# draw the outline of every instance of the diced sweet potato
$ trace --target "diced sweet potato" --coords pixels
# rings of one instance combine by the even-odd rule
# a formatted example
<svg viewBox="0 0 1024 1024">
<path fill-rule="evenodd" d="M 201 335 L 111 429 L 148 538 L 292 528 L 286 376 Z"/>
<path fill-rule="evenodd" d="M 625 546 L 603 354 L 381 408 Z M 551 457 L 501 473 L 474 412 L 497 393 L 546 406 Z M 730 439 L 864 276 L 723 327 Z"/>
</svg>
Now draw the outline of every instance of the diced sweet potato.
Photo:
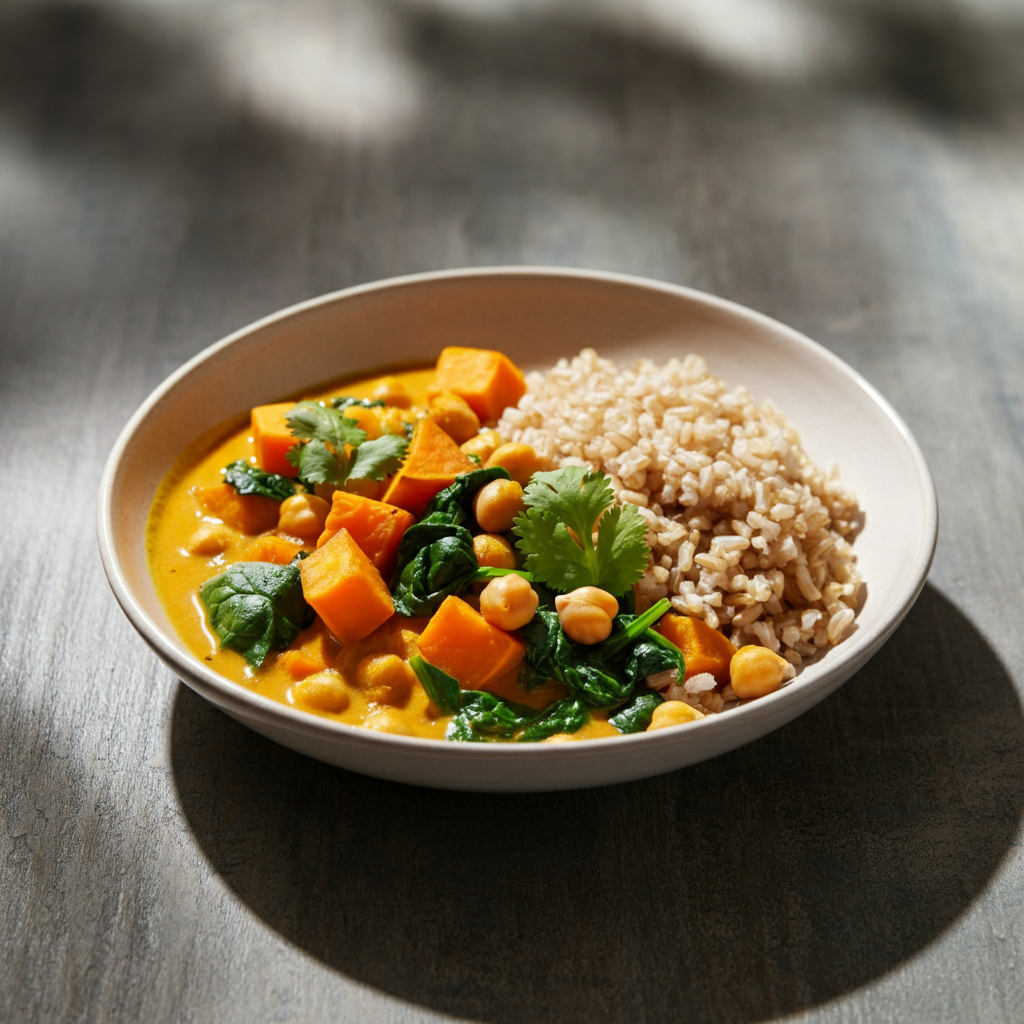
<svg viewBox="0 0 1024 1024">
<path fill-rule="evenodd" d="M 425 659 L 458 680 L 464 689 L 484 689 L 510 671 L 523 660 L 526 646 L 515 636 L 490 624 L 466 602 L 455 596 L 448 596 L 440 606 L 421 634 L 418 644 L 420 652 Z"/>
<path fill-rule="evenodd" d="M 346 529 L 342 529 L 299 564 L 304 596 L 334 636 L 344 643 L 351 643 L 365 637 L 389 618 L 394 610 L 390 592 L 379 572 Z"/>
<path fill-rule="evenodd" d="M 435 376 L 427 392 L 428 400 L 447 390 L 454 392 L 467 402 L 482 422 L 497 420 L 506 406 L 515 406 L 526 390 L 524 377 L 517 367 L 502 353 L 489 350 L 459 347 L 447 347 L 441 351 L 436 368 Z"/>
<path fill-rule="evenodd" d="M 729 663 L 737 650 L 722 633 L 710 627 L 701 619 L 669 612 L 660 621 L 655 629 L 683 651 L 686 667 L 686 678 L 701 673 L 711 673 L 721 686 L 730 682 Z"/>
<path fill-rule="evenodd" d="M 414 516 L 404 509 L 339 489 L 332 497 L 332 507 L 327 517 L 324 530 L 316 545 L 322 548 L 340 529 L 346 529 L 385 580 L 389 580 L 395 564 L 398 547 L 405 530 L 415 522 Z"/>
<path fill-rule="evenodd" d="M 193 492 L 204 510 L 227 525 L 247 534 L 258 534 L 273 528 L 277 524 L 279 504 L 276 500 L 255 495 L 240 495 L 233 485 L 226 483 L 196 487 Z"/>
<path fill-rule="evenodd" d="M 298 438 L 292 434 L 284 416 L 295 407 L 295 402 L 286 402 L 254 407 L 251 411 L 251 426 L 257 462 L 260 467 L 266 471 L 293 478 L 297 477 L 297 469 L 287 461 L 287 452 L 299 442 Z"/>
<path fill-rule="evenodd" d="M 303 550 L 303 546 L 273 534 L 266 534 L 258 537 L 249 545 L 247 552 L 247 560 L 270 562 L 281 565 L 288 565 L 299 552 Z"/>
<path fill-rule="evenodd" d="M 435 495 L 453 482 L 457 475 L 478 468 L 437 424 L 426 418 L 418 421 L 414 429 L 405 460 L 393 479 L 383 499 L 385 503 L 405 509 L 418 518 Z"/>
<path fill-rule="evenodd" d="M 332 641 L 321 623 L 317 622 L 311 627 L 303 632 L 296 644 L 281 654 L 278 661 L 295 679 L 301 679 L 309 675 L 324 671 L 332 665 L 332 657 L 337 651 L 337 644 Z"/>
</svg>

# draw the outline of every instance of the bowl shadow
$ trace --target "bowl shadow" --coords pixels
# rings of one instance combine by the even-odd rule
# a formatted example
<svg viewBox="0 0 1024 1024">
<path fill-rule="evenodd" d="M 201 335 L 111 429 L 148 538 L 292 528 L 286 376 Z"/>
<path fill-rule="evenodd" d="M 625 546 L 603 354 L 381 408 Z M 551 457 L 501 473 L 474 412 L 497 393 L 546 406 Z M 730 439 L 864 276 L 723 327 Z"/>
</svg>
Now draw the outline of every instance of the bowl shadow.
<svg viewBox="0 0 1024 1024">
<path fill-rule="evenodd" d="M 400 998 L 441 1012 L 493 1022 L 641 1020 L 756 1021 L 818 1005 L 891 970 L 941 934 L 981 892 L 1014 842 L 1024 806 L 1024 717 L 1009 675 L 981 634 L 934 588 L 928 585 L 902 626 L 870 664 L 828 700 L 781 730 L 725 756 L 661 777 L 602 789 L 552 794 L 476 794 L 419 789 L 348 773 L 308 759 L 253 734 L 181 686 L 173 708 L 172 771 L 184 813 L 205 855 L 241 900 L 280 935 L 344 975 Z"/>
</svg>

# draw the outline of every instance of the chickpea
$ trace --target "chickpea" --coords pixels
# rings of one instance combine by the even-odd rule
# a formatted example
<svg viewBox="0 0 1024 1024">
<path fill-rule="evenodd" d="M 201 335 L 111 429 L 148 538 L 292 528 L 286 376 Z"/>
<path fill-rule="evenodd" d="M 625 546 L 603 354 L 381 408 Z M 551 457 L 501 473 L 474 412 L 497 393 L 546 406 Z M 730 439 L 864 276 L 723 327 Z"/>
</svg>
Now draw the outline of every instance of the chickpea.
<svg viewBox="0 0 1024 1024">
<path fill-rule="evenodd" d="M 501 443 L 500 435 L 493 429 L 487 429 L 482 431 L 462 444 L 460 449 L 467 455 L 474 455 L 480 458 L 482 463 L 486 462 Z"/>
<path fill-rule="evenodd" d="M 730 662 L 730 674 L 731 684 L 738 698 L 745 699 L 760 697 L 773 692 L 779 688 L 786 674 L 789 664 L 785 659 L 764 647 L 756 645 L 746 645 L 734 654 Z"/>
<path fill-rule="evenodd" d="M 334 670 L 327 670 L 308 676 L 290 688 L 289 695 L 293 702 L 303 703 L 314 709 L 330 713 L 341 713 L 349 707 L 350 699 L 347 687 L 340 673 Z"/>
<path fill-rule="evenodd" d="M 410 408 L 413 403 L 413 397 L 404 383 L 395 376 L 385 376 L 378 381 L 371 394 L 372 399 L 385 401 L 386 405 L 406 409 Z"/>
<path fill-rule="evenodd" d="M 502 536 L 498 534 L 484 533 L 473 537 L 473 549 L 479 563 L 483 567 L 513 569 L 517 568 L 515 555 L 512 545 Z"/>
<path fill-rule="evenodd" d="M 562 628 L 572 640 L 589 645 L 602 641 L 610 635 L 614 616 L 618 613 L 618 601 L 614 596 L 603 590 L 589 586 L 576 589 L 568 594 L 555 597 L 555 606 Z"/>
<path fill-rule="evenodd" d="M 539 603 L 538 595 L 527 581 L 519 575 L 512 574 L 492 579 L 480 594 L 480 613 L 487 622 L 501 629 L 510 631 L 522 627 L 532 620 Z"/>
<path fill-rule="evenodd" d="M 364 727 L 375 731 L 408 736 L 414 735 L 404 720 L 404 715 L 392 708 L 378 707 L 370 712 L 363 721 Z"/>
<path fill-rule="evenodd" d="M 482 486 L 473 499 L 473 511 L 479 525 L 486 533 L 504 533 L 511 529 L 514 520 L 523 510 L 523 487 L 515 481 L 503 479 L 496 479 Z"/>
<path fill-rule="evenodd" d="M 229 547 L 233 539 L 233 533 L 229 528 L 221 524 L 202 522 L 199 526 L 187 545 L 187 549 L 191 554 L 206 556 L 221 554 Z"/>
<path fill-rule="evenodd" d="M 296 494 L 282 501 L 279 512 L 278 531 L 310 541 L 317 539 L 323 531 L 327 516 L 330 510 L 330 504 L 322 498 L 315 495 L 305 494 Z"/>
<path fill-rule="evenodd" d="M 410 698 L 416 678 L 412 668 L 398 656 L 393 654 L 378 654 L 367 656 L 360 661 L 356 671 L 356 682 L 372 702 L 403 708 Z"/>
<path fill-rule="evenodd" d="M 382 433 L 400 436 L 404 436 L 406 432 L 406 424 L 414 423 L 417 418 L 415 414 L 404 409 L 396 407 L 388 407 L 376 410 Z"/>
<path fill-rule="evenodd" d="M 533 473 L 543 468 L 543 463 L 531 446 L 520 443 L 506 443 L 496 448 L 484 464 L 486 469 L 496 466 L 504 467 L 509 473 L 512 479 L 524 487 L 528 484 Z"/>
<path fill-rule="evenodd" d="M 451 391 L 444 391 L 430 399 L 428 410 L 429 417 L 458 444 L 462 444 L 478 434 L 480 427 L 480 420 L 474 411 L 462 397 Z"/>
<path fill-rule="evenodd" d="M 647 731 L 651 731 L 685 724 L 706 717 L 703 713 L 682 701 L 665 701 L 655 709 Z"/>
</svg>

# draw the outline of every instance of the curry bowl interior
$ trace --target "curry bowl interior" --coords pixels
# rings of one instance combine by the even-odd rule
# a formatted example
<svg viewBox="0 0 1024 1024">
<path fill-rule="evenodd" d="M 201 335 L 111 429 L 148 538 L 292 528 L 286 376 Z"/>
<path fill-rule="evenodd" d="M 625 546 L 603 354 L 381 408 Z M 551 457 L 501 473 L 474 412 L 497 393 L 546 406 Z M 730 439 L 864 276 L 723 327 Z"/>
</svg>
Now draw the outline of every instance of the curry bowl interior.
<svg viewBox="0 0 1024 1024">
<path fill-rule="evenodd" d="M 128 424 L 108 462 L 101 495 L 100 548 L 112 588 L 132 622 L 161 658 L 197 691 L 256 730 L 322 760 L 385 777 L 434 785 L 481 789 L 553 789 L 625 780 L 682 766 L 738 746 L 784 723 L 831 692 L 873 654 L 908 610 L 924 582 L 934 545 L 936 518 L 933 487 L 920 451 L 902 422 L 873 389 L 826 350 L 779 323 L 724 301 L 672 286 L 600 273 L 499 269 L 426 275 L 357 288 L 302 304 L 243 329 L 197 356 L 158 388 Z M 587 346 L 626 364 L 644 355 L 658 362 L 697 351 L 730 386 L 745 384 L 757 399 L 772 398 L 789 417 L 815 461 L 840 464 L 844 480 L 856 491 L 865 519 L 855 547 L 869 593 L 852 635 L 774 695 L 676 731 L 560 745 L 460 745 L 377 734 L 303 714 L 258 696 L 214 674 L 184 649 L 165 617 L 151 579 L 146 558 L 146 517 L 158 487 L 183 450 L 200 436 L 250 409 L 326 380 L 435 358 L 442 346 L 455 344 L 504 350 L 525 370 L 544 367 Z"/>
</svg>

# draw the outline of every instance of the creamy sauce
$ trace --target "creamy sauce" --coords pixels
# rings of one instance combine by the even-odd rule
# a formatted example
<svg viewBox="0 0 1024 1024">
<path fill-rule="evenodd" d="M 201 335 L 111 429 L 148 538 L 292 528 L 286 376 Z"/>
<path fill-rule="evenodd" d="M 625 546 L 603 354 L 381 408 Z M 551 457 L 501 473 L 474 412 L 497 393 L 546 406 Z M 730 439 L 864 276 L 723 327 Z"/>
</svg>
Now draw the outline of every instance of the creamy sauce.
<svg viewBox="0 0 1024 1024">
<path fill-rule="evenodd" d="M 250 426 L 229 425 L 191 446 L 162 484 L 148 518 L 147 555 L 156 590 L 170 621 L 187 648 L 213 670 L 258 694 L 322 717 L 392 733 L 443 740 L 448 717 L 440 715 L 417 680 L 406 692 L 381 693 L 379 689 L 361 687 L 357 667 L 364 658 L 388 653 L 406 661 L 417 652 L 416 641 L 428 620 L 395 616 L 363 640 L 344 646 L 334 639 L 318 619 L 284 652 L 271 652 L 258 670 L 249 667 L 240 653 L 219 649 L 198 595 L 200 585 L 237 561 L 256 560 L 250 552 L 259 539 L 229 527 L 201 506 L 194 489 L 223 482 L 222 468 L 239 459 L 256 464 Z M 567 694 L 563 686 L 553 682 L 528 693 L 517 684 L 514 673 L 489 687 L 496 695 L 539 709 Z M 347 704 L 342 710 L 325 710 L 297 684 L 324 671 L 344 695 L 333 704 Z M 376 377 L 335 384 L 302 397 L 325 400 L 341 394 L 368 399 L 382 378 Z M 433 368 L 394 373 L 413 396 L 414 408 L 426 406 L 426 390 L 433 375 Z M 619 734 L 599 711 L 588 724 L 574 734 L 553 736 L 548 742 Z M 216 526 L 222 550 L 206 554 L 192 553 L 198 531 Z M 309 552 L 316 544 L 288 537 Z"/>
</svg>

